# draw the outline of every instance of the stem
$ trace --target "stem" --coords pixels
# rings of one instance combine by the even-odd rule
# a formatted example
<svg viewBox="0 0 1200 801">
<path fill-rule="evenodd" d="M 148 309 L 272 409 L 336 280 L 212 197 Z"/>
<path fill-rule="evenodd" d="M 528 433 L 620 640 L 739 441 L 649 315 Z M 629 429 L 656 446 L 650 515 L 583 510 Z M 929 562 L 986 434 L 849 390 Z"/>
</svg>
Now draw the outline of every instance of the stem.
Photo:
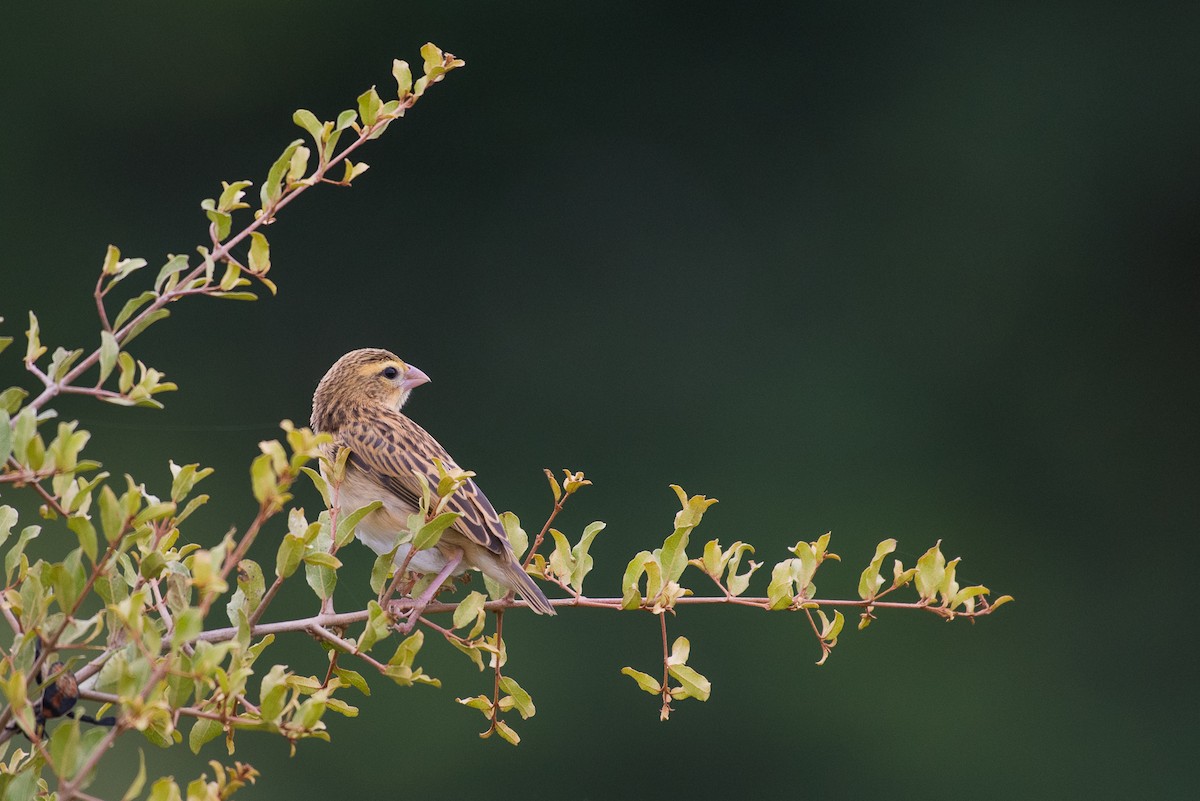
<svg viewBox="0 0 1200 801">
<path fill-rule="evenodd" d="M 500 713 L 499 703 L 500 699 L 501 665 L 501 655 L 503 648 L 502 632 L 504 609 L 497 609 L 494 613 L 496 617 L 496 648 L 494 674 L 493 696 L 491 710 L 491 719 L 489 728 L 482 736 L 489 736 L 496 728 Z"/>
<path fill-rule="evenodd" d="M 315 625 L 327 627 L 340 627 L 366 621 L 370 610 L 364 609 L 353 612 L 326 614 L 291 620 L 253 625 L 250 632 L 252 637 L 288 632 L 303 632 Z M 934 607 L 923 601 L 873 603 L 861 600 L 817 599 L 805 602 L 822 607 L 864 607 L 869 604 L 883 608 L 922 610 L 942 616 L 947 614 L 941 607 Z M 750 606 L 769 610 L 770 602 L 769 598 L 727 598 L 715 596 L 687 596 L 676 600 L 676 606 L 722 604 Z M 605 609 L 622 612 L 622 597 L 592 598 L 581 596 L 577 598 L 562 598 L 550 599 L 551 606 Z M 218 642 L 234 638 L 238 631 L 234 626 L 204 631 L 195 640 Z M 529 604 L 525 600 L 512 598 L 489 601 L 484 604 L 484 609 L 491 611 L 528 608 Z M 431 602 L 423 608 L 425 613 L 451 613 L 458 608 L 458 602 Z M 988 615 L 992 612 L 990 607 L 972 612 L 954 611 L 955 616 L 969 619 Z M 414 603 L 409 599 L 400 599 L 396 603 L 402 607 Z"/>
<path fill-rule="evenodd" d="M 256 626 L 266 610 L 267 606 L 271 603 L 278 592 L 284 580 L 282 576 L 277 576 L 262 598 L 259 604 L 250 617 L 248 622 L 252 629 Z"/>
<path fill-rule="evenodd" d="M 554 520 L 563 509 L 566 502 L 570 495 L 564 492 L 562 496 L 557 500 L 551 512 L 529 550 L 522 564 L 523 569 L 527 568 L 531 562 L 533 557 L 540 547 Z"/>
<path fill-rule="evenodd" d="M 214 263 L 220 263 L 230 255 L 231 250 L 260 228 L 274 221 L 276 213 L 288 205 L 298 196 L 320 182 L 328 170 L 338 164 L 367 141 L 378 128 L 394 120 L 394 117 L 386 117 L 362 129 L 358 138 L 326 163 L 319 166 L 311 178 L 317 180 L 300 182 L 286 189 L 278 200 L 244 228 L 215 248 L 209 255 Z M 204 273 L 205 263 L 201 262 L 198 266 L 181 279 L 175 289 L 163 293 L 113 334 L 118 344 L 122 344 L 134 328 L 152 314 L 180 298 L 195 293 L 186 288 Z M 83 359 L 57 382 L 50 381 L 36 365 L 27 362 L 27 367 L 46 384 L 42 392 L 26 406 L 37 411 L 50 400 L 75 382 L 86 372 L 99 362 L 101 352 L 98 348 Z M 106 321 L 102 301 L 98 299 L 99 312 Z"/>
<path fill-rule="evenodd" d="M 669 682 L 669 652 L 666 622 L 666 613 L 659 613 L 661 633 L 664 670 L 661 691 L 663 702 L 660 712 L 660 720 L 666 720 L 671 712 Z"/>
</svg>

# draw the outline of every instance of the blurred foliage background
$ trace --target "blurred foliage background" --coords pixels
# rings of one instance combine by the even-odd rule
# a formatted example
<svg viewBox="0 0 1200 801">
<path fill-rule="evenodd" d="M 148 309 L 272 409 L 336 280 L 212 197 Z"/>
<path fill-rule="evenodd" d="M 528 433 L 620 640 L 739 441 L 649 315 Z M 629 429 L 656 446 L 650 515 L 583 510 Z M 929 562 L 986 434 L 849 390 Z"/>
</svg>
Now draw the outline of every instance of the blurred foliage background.
<svg viewBox="0 0 1200 801">
<path fill-rule="evenodd" d="M 452 701 L 491 687 L 458 653 L 432 641 L 421 663 L 447 686 L 404 690 L 379 682 L 357 721 L 330 719 L 334 743 L 304 742 L 290 761 L 281 740 L 246 737 L 237 755 L 265 773 L 253 798 L 495 795 L 533 799 L 752 795 L 1022 798 L 1183 796 L 1198 743 L 1189 578 L 1197 548 L 1197 214 L 1200 197 L 1200 11 L 1187 4 L 801 4 L 289 3 L 15 5 L 7 10 L 0 43 L 6 123 L 0 130 L 0 328 L 16 334 L 36 309 L 48 345 L 94 346 L 98 330 L 89 294 L 108 242 L 156 265 L 207 240 L 200 204 L 224 179 L 261 178 L 284 144 L 301 135 L 289 118 L 298 106 L 330 119 L 370 83 L 391 87 L 390 64 L 430 39 L 468 62 L 362 156 L 373 168 L 352 190 L 321 188 L 285 211 L 270 232 L 279 298 L 255 304 L 186 302 L 131 349 L 182 386 L 163 412 L 64 401 L 94 433 L 90 455 L 167 491 L 167 458 L 217 467 L 204 489 L 215 497 L 188 532 L 208 545 L 253 514 L 246 467 L 282 417 L 306 421 L 314 384 L 339 354 L 360 346 L 389 347 L 433 376 L 408 409 L 480 478 L 491 499 L 536 530 L 550 506 L 542 466 L 582 468 L 594 481 L 560 520 L 573 539 L 590 519 L 605 519 L 589 592 L 613 595 L 628 557 L 663 540 L 677 503 L 668 483 L 721 499 L 693 539 L 749 540 L 770 563 L 828 529 L 846 564 L 823 567 L 822 595 L 850 594 L 877 541 L 895 535 L 907 564 L 940 537 L 964 584 L 978 581 L 1018 601 L 978 626 L 886 613 L 868 632 L 848 632 L 826 667 L 800 617 L 690 608 L 668 625 L 693 639 L 692 663 L 714 681 L 710 703 L 683 702 L 667 725 L 619 667 L 656 668 L 658 628 L 649 616 L 577 611 L 552 619 L 511 616 L 509 669 L 539 704 L 518 749 L 475 738 L 479 716 Z M 127 737 L 94 791 L 120 795 L 137 765 L 135 737 Z M 366 550 L 338 591 L 341 610 L 365 599 Z M 184 780 L 203 767 L 182 748 L 149 757 Z M 310 614 L 317 606 L 301 582 L 270 613 Z M 324 670 L 316 644 L 294 640 L 293 669 Z M 0 386 L 23 380 L 15 346 L 3 359 Z M 269 536 L 253 554 L 270 563 L 275 546 Z"/>
</svg>

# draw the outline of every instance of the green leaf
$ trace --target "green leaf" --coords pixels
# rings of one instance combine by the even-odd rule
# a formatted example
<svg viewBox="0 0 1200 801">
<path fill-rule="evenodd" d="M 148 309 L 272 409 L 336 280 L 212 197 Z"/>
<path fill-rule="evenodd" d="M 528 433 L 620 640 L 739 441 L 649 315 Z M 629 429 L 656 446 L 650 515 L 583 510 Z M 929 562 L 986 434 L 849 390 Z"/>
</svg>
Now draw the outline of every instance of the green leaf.
<svg viewBox="0 0 1200 801">
<path fill-rule="evenodd" d="M 25 399 L 29 395 L 28 391 L 20 387 L 13 386 L 6 389 L 0 393 L 0 409 L 2 409 L 11 415 L 16 413 Z"/>
<path fill-rule="evenodd" d="M 107 541 L 111 543 L 118 539 L 124 530 L 125 515 L 115 494 L 110 486 L 106 485 L 101 488 L 99 502 L 102 528 Z"/>
<path fill-rule="evenodd" d="M 680 636 L 673 642 L 670 655 L 667 660 L 667 665 L 681 665 L 686 663 L 690 655 L 690 642 L 686 637 Z"/>
<path fill-rule="evenodd" d="M 175 617 L 174 622 L 174 630 L 172 634 L 172 649 L 178 649 L 184 644 L 192 641 L 200 634 L 203 628 L 203 621 L 199 608 L 191 607 Z"/>
<path fill-rule="evenodd" d="M 139 747 L 139 767 L 134 779 L 125 794 L 122 796 L 121 801 L 133 801 L 140 795 L 146 780 L 144 753 Z"/>
<path fill-rule="evenodd" d="M 289 578 L 300 565 L 305 548 L 305 544 L 302 538 L 288 533 L 283 539 L 277 551 L 276 566 L 276 575 L 281 578 Z"/>
<path fill-rule="evenodd" d="M 252 185 L 252 181 L 243 180 L 230 183 L 222 181 L 223 190 L 217 202 L 217 208 L 221 211 L 228 212 L 249 207 L 242 200 L 245 194 L 244 190 Z"/>
<path fill-rule="evenodd" d="M 307 564 L 324 566 L 336 571 L 342 566 L 342 562 L 333 554 L 323 551 L 315 551 L 305 555 L 302 560 Z"/>
<path fill-rule="evenodd" d="M 917 590 L 922 599 L 929 600 L 935 596 L 945 576 L 945 558 L 940 549 L 940 540 L 918 560 L 915 577 Z"/>
<path fill-rule="evenodd" d="M 412 72 L 408 63 L 403 60 L 395 59 L 393 62 L 392 72 L 397 84 L 398 96 L 402 98 L 406 95 L 411 93 L 413 84 Z"/>
<path fill-rule="evenodd" d="M 443 51 L 431 42 L 428 42 L 422 46 L 420 52 L 424 60 L 423 67 L 424 74 L 427 75 L 442 67 L 444 60 L 444 55 Z"/>
<path fill-rule="evenodd" d="M 659 694 L 663 691 L 661 685 L 658 680 L 647 674 L 630 667 L 623 667 L 620 672 L 631 677 L 632 677 L 643 691 L 652 694 Z"/>
<path fill-rule="evenodd" d="M 514 746 L 518 745 L 520 741 L 520 737 L 507 723 L 502 720 L 497 719 L 495 722 L 495 731 L 504 740 Z"/>
<path fill-rule="evenodd" d="M 797 560 L 789 559 L 776 564 L 773 569 L 771 581 L 768 587 L 768 597 L 771 604 L 770 609 L 777 610 L 787 608 L 792 604 L 795 591 L 793 572 L 793 565 Z"/>
<path fill-rule="evenodd" d="M 379 641 L 387 637 L 391 630 L 391 622 L 389 616 L 376 601 L 372 600 L 368 603 L 368 619 L 363 633 L 358 640 L 359 651 L 367 652 Z"/>
<path fill-rule="evenodd" d="M 29 314 L 30 326 L 26 332 L 27 338 L 27 348 L 25 358 L 25 363 L 30 363 L 34 362 L 46 352 L 47 348 L 41 345 L 40 338 L 40 327 L 36 316 L 31 310 Z"/>
<path fill-rule="evenodd" d="M 265 593 L 265 581 L 261 566 L 255 561 L 248 559 L 243 559 L 237 565 L 237 584 L 245 599 L 249 610 L 253 610 L 258 607 Z"/>
<path fill-rule="evenodd" d="M 182 466 L 175 465 L 173 461 L 169 461 L 169 466 L 173 476 L 171 491 L 171 501 L 178 503 L 189 495 L 196 484 L 213 473 L 214 468 L 199 468 L 198 462 Z"/>
<path fill-rule="evenodd" d="M 359 114 L 365 126 L 372 126 L 377 120 L 382 102 L 374 86 L 373 86 L 358 97 L 358 106 Z"/>
<path fill-rule="evenodd" d="M 293 115 L 293 122 L 300 127 L 307 131 L 318 145 L 321 143 L 321 136 L 323 125 L 313 113 L 306 109 L 297 109 Z"/>
<path fill-rule="evenodd" d="M 6 582 L 11 585 L 14 572 L 20 561 L 25 548 L 28 543 L 39 536 L 42 527 L 35 525 L 24 527 L 17 541 L 5 556 L 4 562 L 6 575 Z"/>
<path fill-rule="evenodd" d="M 560 579 L 564 581 L 569 581 L 574 565 L 574 559 L 570 544 L 565 535 L 556 529 L 551 529 L 549 533 L 554 541 L 555 546 L 549 557 L 548 561 L 551 572 Z"/>
<path fill-rule="evenodd" d="M 303 145 L 303 140 L 294 140 L 285 149 L 269 170 L 268 176 L 260 188 L 260 194 L 263 212 L 274 206 L 283 193 L 282 182 L 291 165 L 293 156 L 298 148 Z M 302 110 L 295 113 L 298 117 L 302 112 L 307 114 L 315 122 L 315 118 L 310 113 Z M 317 129 L 319 133 L 319 123 Z"/>
<path fill-rule="evenodd" d="M 171 254 L 154 281 L 154 288 L 156 292 L 162 292 L 165 285 L 168 290 L 173 288 L 178 279 L 173 277 L 189 268 L 189 258 L 185 255 L 179 255 Z"/>
<path fill-rule="evenodd" d="M 484 713 L 484 716 L 490 720 L 492 702 L 489 697 L 482 695 L 466 698 L 456 698 L 457 703 L 476 709 Z"/>
<path fill-rule="evenodd" d="M 99 383 L 103 384 L 107 379 L 115 366 L 119 350 L 119 346 L 113 334 L 108 331 L 101 331 L 101 340 L 99 366 Z"/>
<path fill-rule="evenodd" d="M 364 696 L 371 696 L 370 688 L 364 677 L 356 671 L 344 668 L 334 667 L 334 673 L 345 686 L 354 688 L 360 691 Z"/>
<path fill-rule="evenodd" d="M 751 560 L 747 572 L 739 574 L 740 563 L 743 555 L 747 552 L 754 553 L 753 547 L 748 544 L 738 541 L 727 552 L 729 559 L 727 566 L 727 576 L 726 585 L 732 595 L 739 596 L 747 589 L 752 576 L 762 565 L 762 563 Z"/>
<path fill-rule="evenodd" d="M 859 597 L 865 600 L 875 597 L 885 580 L 880 576 L 880 572 L 884 558 L 895 550 L 898 542 L 893 538 L 889 538 L 878 544 L 873 558 L 861 575 L 858 587 Z"/>
<path fill-rule="evenodd" d="M 50 739 L 50 755 L 56 768 L 62 777 L 69 777 L 73 775 L 78 766 L 80 750 L 80 723 L 71 719 L 58 725 Z"/>
<path fill-rule="evenodd" d="M 820 616 L 823 622 L 822 630 L 819 638 L 831 643 L 835 642 L 844 627 L 844 617 L 840 611 L 835 610 L 833 621 L 828 621 L 827 617 L 821 612 Z"/>
<path fill-rule="evenodd" d="M 704 514 L 707 509 L 718 502 L 717 499 L 709 499 L 704 496 L 699 495 L 688 497 L 682 488 L 677 485 L 671 485 L 671 489 L 675 491 L 682 505 L 681 511 L 676 514 L 674 522 L 675 528 L 693 528 L 699 525 Z"/>
<path fill-rule="evenodd" d="M 106 249 L 105 257 L 102 266 L 102 274 L 110 276 L 116 274 L 117 270 L 117 264 L 120 258 L 120 251 L 115 245 L 109 244 Z"/>
<path fill-rule="evenodd" d="M 425 550 L 436 545 L 442 534 L 449 527 L 459 518 L 460 514 L 453 512 L 444 512 L 425 524 L 413 536 L 413 548 L 417 551 Z"/>
<path fill-rule="evenodd" d="M 641 551 L 629 562 L 622 580 L 622 591 L 623 595 L 622 608 L 627 610 L 640 608 L 643 600 L 639 587 L 640 578 L 646 571 L 646 564 L 654 560 L 650 551 Z"/>
<path fill-rule="evenodd" d="M 332 506 L 329 486 L 326 480 L 316 471 L 306 466 L 300 468 L 303 473 L 307 475 L 321 495 L 326 508 Z"/>
<path fill-rule="evenodd" d="M 261 681 L 260 698 L 259 704 L 262 720 L 269 722 L 277 721 L 284 712 L 288 690 L 287 679 L 289 675 L 284 665 L 274 665 Z"/>
<path fill-rule="evenodd" d="M 511 512 L 503 512 L 499 517 L 509 543 L 515 556 L 519 559 L 524 556 L 529 544 L 528 535 L 522 527 L 518 517 Z"/>
<path fill-rule="evenodd" d="M 265 235 L 256 231 L 251 233 L 251 244 L 249 250 L 249 268 L 250 272 L 264 276 L 270 269 L 270 260 L 269 243 Z"/>
<path fill-rule="evenodd" d="M 337 581 L 336 570 L 327 560 L 342 564 L 328 553 L 316 552 L 305 556 L 305 576 L 307 582 L 319 599 L 326 600 L 332 596 L 336 587 Z"/>
<path fill-rule="evenodd" d="M 297 183 L 303 180 L 306 176 L 308 169 L 308 161 L 311 154 L 310 149 L 300 144 L 293 152 L 290 160 L 285 180 L 287 184 Z"/>
<path fill-rule="evenodd" d="M 30 406 L 25 406 L 17 415 L 12 425 L 13 436 L 12 451 L 15 458 L 20 462 L 35 468 L 40 467 L 41 457 L 34 458 L 35 452 L 40 446 L 44 452 L 44 446 L 36 445 L 41 441 L 37 434 L 37 420 L 36 411 Z"/>
<path fill-rule="evenodd" d="M 393 655 L 387 664 L 394 667 L 411 667 L 424 642 L 424 633 L 418 630 L 401 641 Z"/>
<path fill-rule="evenodd" d="M 153 324 L 158 321 L 166 318 L 170 316 L 170 310 L 165 308 L 161 308 L 155 310 L 138 320 L 131 326 L 122 343 L 124 347 L 128 347 L 129 343 Z"/>
<path fill-rule="evenodd" d="M 594 560 L 589 554 L 590 547 L 596 536 L 605 528 L 606 524 L 600 521 L 594 521 L 585 528 L 579 542 L 572 550 L 574 561 L 574 567 L 570 576 L 570 584 L 578 592 L 582 593 L 584 579 L 592 571 Z"/>
<path fill-rule="evenodd" d="M 485 668 L 482 656 L 482 647 L 475 644 L 465 644 L 456 639 L 452 639 L 448 641 L 456 648 L 471 659 L 479 671 L 483 671 Z"/>
<path fill-rule="evenodd" d="M 11 345 L 14 340 L 13 336 L 0 336 L 0 353 L 2 353 Z"/>
<path fill-rule="evenodd" d="M 147 801 L 182 801 L 182 797 L 180 789 L 177 783 L 175 783 L 171 777 L 162 777 L 153 784 Z"/>
<path fill-rule="evenodd" d="M 13 432 L 11 426 L 11 419 L 7 410 L 0 408 L 0 465 L 7 463 L 9 455 L 12 453 L 13 439 Z"/>
<path fill-rule="evenodd" d="M 49 376 L 52 380 L 57 382 L 62 380 L 69 371 L 76 360 L 82 355 L 83 351 L 80 349 L 69 351 L 63 348 L 57 347 L 54 352 L 50 363 L 46 371 Z"/>
<path fill-rule="evenodd" d="M 94 526 L 88 518 L 80 515 L 70 517 L 67 522 L 68 526 L 76 535 L 83 551 L 94 564 L 98 551 L 98 542 L 97 533 Z"/>
<path fill-rule="evenodd" d="M 486 596 L 479 592 L 473 591 L 460 602 L 453 615 L 453 629 L 458 629 L 476 621 L 483 612 L 486 601 Z"/>
<path fill-rule="evenodd" d="M 13 507 L 3 504 L 0 508 L 0 545 L 7 541 L 11 533 L 11 529 L 15 525 L 19 518 L 18 512 Z"/>
<path fill-rule="evenodd" d="M 719 578 L 723 572 L 727 563 L 723 558 L 723 553 L 720 546 L 719 540 L 714 539 L 706 543 L 702 552 L 701 565 L 705 572 L 714 577 Z"/>
<path fill-rule="evenodd" d="M 686 695 L 681 697 L 692 697 L 702 701 L 707 701 L 711 691 L 711 685 L 708 679 L 687 665 L 675 665 L 668 668 L 668 673 L 679 682 Z"/>
<path fill-rule="evenodd" d="M 337 530 L 336 543 L 339 547 L 343 547 L 353 541 L 357 527 L 362 520 L 368 515 L 382 507 L 382 502 L 377 500 L 359 508 L 347 515 L 339 515 Z"/>
<path fill-rule="evenodd" d="M 53 573 L 51 582 L 60 607 L 65 612 L 70 613 L 74 608 L 86 579 L 82 565 L 82 550 L 78 548 L 72 550 L 61 564 L 52 565 Z M 46 569 L 43 569 L 43 580 L 47 580 Z"/>
<path fill-rule="evenodd" d="M 379 556 L 374 561 L 370 577 L 370 586 L 377 595 L 382 592 L 396 569 L 395 560 L 395 549 Z"/>
<path fill-rule="evenodd" d="M 523 719 L 528 719 L 536 714 L 536 709 L 529 694 L 511 677 L 503 676 L 500 680 L 500 688 L 502 692 L 509 694 L 512 698 L 516 709 Z"/>
<path fill-rule="evenodd" d="M 221 724 L 217 721 L 205 718 L 199 718 L 193 725 L 189 734 L 189 747 L 193 753 L 199 753 L 200 748 L 206 743 L 218 737 L 223 731 Z"/>
<path fill-rule="evenodd" d="M 349 184 L 356 178 L 370 169 L 368 164 L 360 162 L 356 163 L 346 159 L 344 163 L 344 170 L 342 182 Z"/>
<path fill-rule="evenodd" d="M 132 523 L 132 527 L 136 528 L 151 522 L 156 522 L 171 516 L 174 512 L 177 505 L 173 502 L 158 502 L 149 504 L 140 511 L 135 517 Z"/>
<path fill-rule="evenodd" d="M 678 529 L 664 541 L 659 558 L 663 574 L 667 581 L 677 581 L 686 567 L 688 560 L 686 549 L 691 531 L 691 527 L 683 527 Z"/>
</svg>

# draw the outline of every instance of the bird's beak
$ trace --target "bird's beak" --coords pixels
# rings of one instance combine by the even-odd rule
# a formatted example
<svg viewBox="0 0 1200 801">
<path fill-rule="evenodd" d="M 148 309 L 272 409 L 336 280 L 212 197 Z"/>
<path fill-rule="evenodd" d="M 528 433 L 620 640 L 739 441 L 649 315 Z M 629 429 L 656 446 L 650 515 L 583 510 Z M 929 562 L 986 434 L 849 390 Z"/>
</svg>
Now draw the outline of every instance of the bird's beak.
<svg viewBox="0 0 1200 801">
<path fill-rule="evenodd" d="M 410 391 L 417 386 L 430 382 L 432 380 L 422 370 L 412 365 L 408 365 L 405 373 L 405 377 L 401 384 L 402 389 L 406 392 Z"/>
</svg>

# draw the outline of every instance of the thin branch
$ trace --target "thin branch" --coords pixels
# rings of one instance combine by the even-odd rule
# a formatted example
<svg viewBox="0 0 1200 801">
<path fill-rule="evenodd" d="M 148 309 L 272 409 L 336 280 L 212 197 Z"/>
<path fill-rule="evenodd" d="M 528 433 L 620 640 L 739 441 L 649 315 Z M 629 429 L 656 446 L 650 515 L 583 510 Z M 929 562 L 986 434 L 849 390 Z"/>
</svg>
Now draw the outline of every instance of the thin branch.
<svg viewBox="0 0 1200 801">
<path fill-rule="evenodd" d="M 395 117 L 382 117 L 373 125 L 362 127 L 357 138 L 327 162 L 319 165 L 310 180 L 298 182 L 286 188 L 280 197 L 244 228 L 213 249 L 209 255 L 213 263 L 221 263 L 231 255 L 231 250 L 260 228 L 275 221 L 276 214 L 301 194 L 319 183 L 329 169 L 337 165 L 375 135 L 381 128 L 394 121 Z M 124 343 L 132 331 L 154 313 L 180 298 L 196 292 L 187 288 L 205 272 L 205 262 L 203 261 L 179 281 L 176 288 L 162 293 L 118 330 L 114 332 L 114 337 L 119 345 Z M 46 384 L 44 390 L 25 406 L 36 411 L 61 392 L 78 390 L 66 390 L 85 373 L 99 362 L 102 351 L 98 348 L 85 357 L 57 382 L 51 380 L 35 364 L 27 363 L 27 367 Z"/>
<path fill-rule="evenodd" d="M 669 651 L 665 611 L 659 614 L 663 657 L 663 677 L 661 687 L 661 692 L 663 704 L 660 710 L 660 720 L 666 720 L 672 710 L 670 703 L 669 676 Z"/>
<path fill-rule="evenodd" d="M 213 720 L 238 726 L 253 727 L 261 726 L 261 720 L 218 713 L 193 707 L 182 707 L 172 710 L 181 715 L 198 718 Z M 117 695 L 90 690 L 80 689 L 79 698 L 117 706 L 120 704 L 120 699 Z"/>
<path fill-rule="evenodd" d="M 496 619 L 496 652 L 493 656 L 494 664 L 494 677 L 490 724 L 488 730 L 480 736 L 484 737 L 490 736 L 495 731 L 500 715 L 500 684 L 502 676 L 501 656 L 504 652 L 503 639 L 503 609 L 498 609 L 494 612 Z"/>
<path fill-rule="evenodd" d="M 364 609 L 353 612 L 317 615 L 312 617 L 253 625 L 249 633 L 253 637 L 289 632 L 304 632 L 314 626 L 341 627 L 367 621 L 370 610 Z M 868 607 L 923 610 L 945 618 L 950 615 L 971 619 L 991 614 L 992 606 L 972 611 L 952 611 L 933 606 L 924 601 L 904 602 L 880 602 L 860 600 L 824 599 L 811 599 L 803 602 L 821 607 L 838 607 L 861 608 Z M 728 598 L 716 596 L 685 596 L 675 602 L 676 606 L 723 604 L 750 606 L 770 611 L 796 611 L 790 607 L 782 610 L 770 610 L 771 600 L 764 597 L 747 598 L 739 597 Z M 622 612 L 623 599 L 619 597 L 593 598 L 581 596 L 577 598 L 558 598 L 548 600 L 552 606 L 605 609 Z M 219 643 L 237 636 L 238 629 L 233 626 L 201 632 L 195 639 Z M 487 601 L 483 608 L 489 611 L 528 608 L 526 600 L 513 598 Z M 458 602 L 431 602 L 424 608 L 424 614 L 451 613 L 458 608 Z M 393 605 L 403 611 L 405 607 L 414 605 L 411 598 L 396 600 Z M 643 599 L 641 610 L 649 611 L 649 600 Z"/>
<path fill-rule="evenodd" d="M 543 542 L 554 520 L 563 509 L 570 493 L 564 493 L 556 501 L 552 510 L 525 557 L 522 564 L 523 569 L 527 568 Z"/>
<path fill-rule="evenodd" d="M 263 596 L 258 605 L 248 619 L 249 624 L 253 629 L 258 623 L 269 605 L 274 599 L 280 588 L 284 580 L 282 576 L 277 575 L 275 579 Z"/>
<path fill-rule="evenodd" d="M 386 673 L 387 666 L 367 654 L 360 651 L 357 646 L 336 635 L 320 624 L 313 624 L 306 630 L 324 640 L 345 653 L 361 658 L 381 673 Z"/>
</svg>

